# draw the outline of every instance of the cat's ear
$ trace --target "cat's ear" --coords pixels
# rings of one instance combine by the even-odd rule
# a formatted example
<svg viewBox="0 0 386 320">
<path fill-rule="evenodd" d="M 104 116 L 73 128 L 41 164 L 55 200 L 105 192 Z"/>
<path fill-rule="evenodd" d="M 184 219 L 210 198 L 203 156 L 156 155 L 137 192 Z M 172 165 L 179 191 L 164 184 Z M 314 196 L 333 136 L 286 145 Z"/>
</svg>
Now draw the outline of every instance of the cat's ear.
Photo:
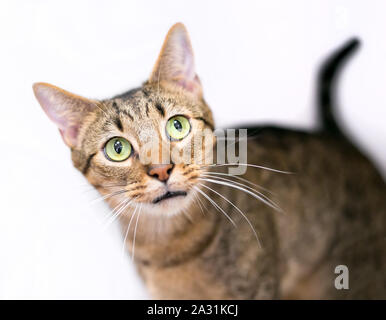
<svg viewBox="0 0 386 320">
<path fill-rule="evenodd" d="M 79 142 L 78 137 L 79 131 L 85 117 L 97 107 L 96 101 L 90 100 L 73 94 L 62 89 L 46 83 L 35 83 L 33 86 L 34 93 L 38 101 L 47 115 L 58 127 L 64 141 L 70 148 L 76 148 Z"/>
<path fill-rule="evenodd" d="M 196 74 L 195 69 L 193 52 L 189 37 L 185 26 L 181 23 L 177 23 L 171 27 L 167 35 L 156 63 L 150 77 L 149 82 L 153 83 L 157 83 L 160 81 L 166 81 L 171 82 L 200 97 L 202 96 L 202 89 L 199 78 Z"/>
</svg>

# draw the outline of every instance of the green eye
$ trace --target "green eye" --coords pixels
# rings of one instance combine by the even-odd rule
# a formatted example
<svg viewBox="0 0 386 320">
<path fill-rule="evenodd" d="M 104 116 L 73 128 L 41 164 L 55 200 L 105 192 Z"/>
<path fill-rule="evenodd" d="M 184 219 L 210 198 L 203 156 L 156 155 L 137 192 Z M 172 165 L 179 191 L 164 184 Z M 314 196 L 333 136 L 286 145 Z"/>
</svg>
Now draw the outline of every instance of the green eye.
<svg viewBox="0 0 386 320">
<path fill-rule="evenodd" d="M 118 162 L 126 160 L 131 154 L 132 152 L 132 147 L 130 143 L 125 139 L 121 137 L 117 137 L 110 139 L 106 144 L 104 150 L 104 152 L 106 156 L 109 160 Z"/>
<path fill-rule="evenodd" d="M 173 140 L 180 140 L 184 138 L 189 134 L 191 127 L 189 121 L 186 117 L 182 116 L 175 116 L 171 118 L 167 121 L 166 128 L 166 132 L 170 139 Z"/>
</svg>

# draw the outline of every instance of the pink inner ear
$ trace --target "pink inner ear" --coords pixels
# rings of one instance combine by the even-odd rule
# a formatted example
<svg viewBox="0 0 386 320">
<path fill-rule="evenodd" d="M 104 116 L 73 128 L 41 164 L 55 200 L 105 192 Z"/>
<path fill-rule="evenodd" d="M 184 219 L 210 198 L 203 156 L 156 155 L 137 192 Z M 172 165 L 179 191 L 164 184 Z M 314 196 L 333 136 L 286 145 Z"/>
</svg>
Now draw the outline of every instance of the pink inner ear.
<svg viewBox="0 0 386 320">
<path fill-rule="evenodd" d="M 196 74 L 193 53 L 189 38 L 185 27 L 180 23 L 176 23 L 170 30 L 166 38 L 156 65 L 151 76 L 150 81 L 155 82 L 159 80 L 163 80 L 172 82 L 198 96 L 202 96 L 201 86 L 200 82 Z"/>
<path fill-rule="evenodd" d="M 95 105 L 92 101 L 79 97 L 54 86 L 42 83 L 38 83 L 33 86 L 34 92 L 37 99 L 45 112 L 48 116 L 58 127 L 63 139 L 68 146 L 72 147 L 76 147 L 79 130 L 85 115 L 94 109 Z"/>
<path fill-rule="evenodd" d="M 180 33 L 178 37 L 177 41 L 179 41 L 179 45 L 182 50 L 181 51 L 181 57 L 180 57 L 182 61 L 183 70 L 181 70 L 183 73 L 184 78 L 188 79 L 189 80 L 194 80 L 195 76 L 195 70 L 193 54 L 189 41 L 184 33 Z"/>
<path fill-rule="evenodd" d="M 77 138 L 79 130 L 79 127 L 73 127 L 75 126 L 71 127 L 70 127 L 66 130 L 64 130 L 59 128 L 59 131 L 63 140 L 67 145 L 71 147 L 75 146 L 77 142 Z"/>
<path fill-rule="evenodd" d="M 188 91 L 194 93 L 196 93 L 200 88 L 199 82 L 193 81 L 195 80 L 182 79 L 177 81 L 178 85 L 179 85 L 184 88 Z"/>
<path fill-rule="evenodd" d="M 64 116 L 63 118 L 63 111 L 61 111 L 63 102 L 63 99 L 57 95 L 53 88 L 46 86 L 37 84 L 39 85 L 34 85 L 34 92 L 37 99 L 45 112 L 50 119 L 64 132 L 67 126 L 68 126 L 68 122 Z"/>
<path fill-rule="evenodd" d="M 62 116 L 58 113 L 56 111 L 54 108 L 45 108 L 43 107 L 44 110 L 48 116 L 58 127 L 60 129 L 64 132 L 66 132 L 69 126 L 68 122 L 66 118 Z"/>
<path fill-rule="evenodd" d="M 170 39 L 172 47 L 175 50 L 171 57 L 170 62 L 168 62 L 172 64 L 171 68 L 174 72 L 173 77 L 177 84 L 182 87 L 188 91 L 193 93 L 197 93 L 201 92 L 201 84 L 195 72 L 195 67 L 193 53 L 190 44 L 189 40 L 186 34 L 181 32 L 174 39 Z"/>
<path fill-rule="evenodd" d="M 57 126 L 64 142 L 69 146 L 72 147 L 76 145 L 78 130 L 77 126 L 71 126 L 68 118 L 67 118 L 70 114 L 69 112 L 65 112 L 63 109 L 65 105 L 62 100 L 55 95 L 54 94 L 50 95 L 49 92 L 45 92 L 45 90 L 41 90 L 41 92 L 38 92 L 36 95 L 40 104 L 47 115 Z"/>
</svg>

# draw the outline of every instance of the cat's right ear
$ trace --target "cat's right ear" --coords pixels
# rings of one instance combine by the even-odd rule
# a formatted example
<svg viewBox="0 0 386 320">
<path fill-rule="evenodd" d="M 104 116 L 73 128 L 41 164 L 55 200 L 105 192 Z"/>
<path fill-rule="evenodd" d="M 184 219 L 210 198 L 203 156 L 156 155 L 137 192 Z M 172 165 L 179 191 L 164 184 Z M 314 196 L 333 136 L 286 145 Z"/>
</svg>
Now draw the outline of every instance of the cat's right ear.
<svg viewBox="0 0 386 320">
<path fill-rule="evenodd" d="M 97 109 L 97 102 L 73 94 L 62 89 L 46 83 L 35 83 L 33 86 L 34 93 L 38 101 L 47 115 L 58 127 L 64 141 L 70 148 L 75 148 L 79 145 L 78 137 L 80 129 L 86 116 Z"/>
</svg>

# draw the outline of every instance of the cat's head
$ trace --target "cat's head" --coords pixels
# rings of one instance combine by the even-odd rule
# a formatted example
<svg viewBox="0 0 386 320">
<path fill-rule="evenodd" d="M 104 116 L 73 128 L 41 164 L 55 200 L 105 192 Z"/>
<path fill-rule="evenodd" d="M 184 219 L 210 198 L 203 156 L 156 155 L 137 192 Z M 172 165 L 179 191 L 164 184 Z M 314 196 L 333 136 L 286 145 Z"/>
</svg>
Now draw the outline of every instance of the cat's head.
<svg viewBox="0 0 386 320">
<path fill-rule="evenodd" d="M 48 116 L 58 127 L 64 141 L 71 149 L 74 166 L 80 170 L 85 176 L 106 198 L 112 206 L 122 204 L 131 206 L 138 204 L 152 212 L 175 213 L 188 206 L 193 197 L 199 179 L 203 169 L 202 163 L 208 163 L 208 153 L 214 140 L 213 130 L 214 126 L 211 112 L 203 98 L 201 85 L 195 71 L 193 54 L 189 38 L 185 28 L 182 24 L 176 24 L 170 29 L 149 80 L 140 87 L 113 98 L 100 101 L 87 99 L 73 94 L 51 85 L 43 83 L 34 84 L 33 88 L 37 99 Z"/>
</svg>

